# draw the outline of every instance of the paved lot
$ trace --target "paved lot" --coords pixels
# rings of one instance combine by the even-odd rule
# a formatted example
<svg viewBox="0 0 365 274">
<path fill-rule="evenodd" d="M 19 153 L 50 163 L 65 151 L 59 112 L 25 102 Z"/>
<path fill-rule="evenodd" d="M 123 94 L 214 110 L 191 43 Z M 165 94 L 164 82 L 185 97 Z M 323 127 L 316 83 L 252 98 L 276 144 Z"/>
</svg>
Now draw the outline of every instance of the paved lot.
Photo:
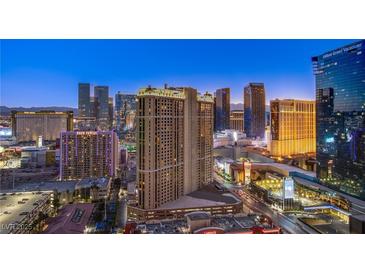
<svg viewBox="0 0 365 274">
<path fill-rule="evenodd" d="M 17 222 L 21 222 L 26 216 L 26 215 L 37 207 L 37 201 L 44 200 L 50 194 L 46 193 L 36 193 L 29 192 L 25 193 L 17 193 L 13 195 L 9 194 L 3 195 L 5 194 L 0 194 L 0 234 L 8 233 L 11 229 L 11 225 L 15 224 Z"/>
</svg>

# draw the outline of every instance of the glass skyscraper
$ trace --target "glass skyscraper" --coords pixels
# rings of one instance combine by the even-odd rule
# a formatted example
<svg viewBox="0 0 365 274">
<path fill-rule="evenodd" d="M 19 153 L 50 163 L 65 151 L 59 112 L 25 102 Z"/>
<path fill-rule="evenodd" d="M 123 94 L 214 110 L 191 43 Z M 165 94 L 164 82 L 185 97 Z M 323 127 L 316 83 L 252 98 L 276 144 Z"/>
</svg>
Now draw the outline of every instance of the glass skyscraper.
<svg viewBox="0 0 365 274">
<path fill-rule="evenodd" d="M 266 109 L 265 102 L 265 88 L 263 83 L 249 83 L 244 89 L 244 130 L 248 137 L 257 137 L 264 138 L 265 134 L 265 113 Z"/>
<path fill-rule="evenodd" d="M 78 86 L 78 116 L 81 117 L 90 117 L 90 111 L 91 106 L 90 105 L 90 84 L 88 83 L 79 83 Z"/>
<path fill-rule="evenodd" d="M 365 41 L 362 40 L 312 58 L 316 87 L 316 135 L 317 175 L 321 182 L 334 189 L 365 199 L 365 78 Z"/>
<path fill-rule="evenodd" d="M 216 96 L 215 103 L 215 130 L 220 131 L 231 128 L 230 127 L 230 88 L 221 88 L 216 91 L 215 98 Z"/>
<path fill-rule="evenodd" d="M 96 115 L 97 125 L 99 130 L 110 130 L 110 120 L 109 99 L 109 87 L 107 86 L 95 86 L 94 89 L 95 105 Z"/>
</svg>

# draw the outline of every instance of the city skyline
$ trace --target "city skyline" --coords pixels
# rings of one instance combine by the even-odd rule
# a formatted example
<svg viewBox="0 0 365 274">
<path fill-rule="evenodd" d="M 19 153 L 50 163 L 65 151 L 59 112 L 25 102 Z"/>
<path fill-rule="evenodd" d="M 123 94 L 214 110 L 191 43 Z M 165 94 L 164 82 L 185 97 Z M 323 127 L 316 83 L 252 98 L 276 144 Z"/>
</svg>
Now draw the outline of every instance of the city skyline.
<svg viewBox="0 0 365 274">
<path fill-rule="evenodd" d="M 278 96 L 291 99 L 273 99 L 266 81 L 258 81 L 251 77 L 242 90 L 243 110 L 236 111 L 236 106 L 230 106 L 232 86 L 222 85 L 209 93 L 186 85 L 173 86 L 169 83 L 139 88 L 137 95 L 116 93 L 114 109 L 112 88 L 104 81 L 96 86 L 80 79 L 77 90 L 72 89 L 79 99 L 77 113 L 67 110 L 11 110 L 11 116 L 1 116 L 0 165 L 2 207 L 8 209 L 0 211 L 1 233 L 59 233 L 188 234 L 294 234 L 335 234 L 365 233 L 365 184 L 364 180 L 365 156 L 365 39 L 327 50 L 310 58 L 315 87 L 316 99 L 302 99 L 299 92 L 282 93 Z M 165 67 L 175 71 L 179 65 L 172 67 L 162 61 L 143 66 L 143 71 L 160 73 Z M 288 62 L 273 60 L 284 56 L 278 55 L 269 60 L 261 55 L 259 59 L 269 67 L 273 64 L 284 67 Z M 39 101 L 47 101 L 43 96 L 35 97 L 33 89 L 20 98 L 34 97 Z M 290 90 L 291 77 L 298 71 L 293 70 L 284 81 Z M 43 191 L 46 200 L 38 200 L 37 194 Z M 269 50 L 262 54 L 272 54 L 271 44 L 267 43 Z M 64 96 L 52 94 L 53 98 L 61 100 Z M 52 78 L 43 78 L 56 87 Z M 26 196 L 19 200 L 15 199 L 20 195 Z M 270 101 L 269 110 L 264 104 Z M 66 181 L 71 187 L 64 188 Z"/>
<path fill-rule="evenodd" d="M 250 82 L 264 82 L 267 92 L 266 105 L 273 99 L 291 99 L 295 93 L 296 99 L 315 99 L 314 79 L 311 62 L 311 57 L 352 42 L 355 40 L 335 40 L 1 40 L 1 57 L 2 61 L 1 76 L 1 104 L 10 107 L 29 107 L 64 106 L 77 107 L 77 97 L 75 91 L 79 82 L 87 82 L 95 86 L 100 85 L 109 86 L 110 96 L 114 96 L 119 91 L 125 93 L 136 94 L 139 88 L 146 87 L 150 84 L 154 86 L 161 86 L 165 83 L 171 86 L 188 86 L 197 88 L 199 92 L 213 92 L 220 88 L 229 87 L 231 91 L 231 103 L 243 103 L 243 87 Z M 18 96 L 24 93 L 25 88 L 30 96 Z"/>
</svg>

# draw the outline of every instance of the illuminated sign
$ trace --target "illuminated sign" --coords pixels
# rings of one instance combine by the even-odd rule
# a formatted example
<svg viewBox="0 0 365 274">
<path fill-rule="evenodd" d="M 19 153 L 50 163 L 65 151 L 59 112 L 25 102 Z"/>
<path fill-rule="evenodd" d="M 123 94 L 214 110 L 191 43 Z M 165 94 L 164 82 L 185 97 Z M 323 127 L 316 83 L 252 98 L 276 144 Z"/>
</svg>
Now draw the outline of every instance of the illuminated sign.
<svg viewBox="0 0 365 274">
<path fill-rule="evenodd" d="M 283 183 L 283 199 L 294 199 L 294 180 L 290 177 L 285 177 Z"/>
<path fill-rule="evenodd" d="M 334 143 L 334 137 L 329 137 L 325 139 L 325 142 L 328 143 Z"/>
<path fill-rule="evenodd" d="M 236 131 L 234 133 L 233 131 L 233 136 L 234 142 L 237 142 L 238 138 L 238 135 Z"/>
<path fill-rule="evenodd" d="M 324 55 L 323 56 L 324 59 L 327 58 L 340 54 L 344 52 L 346 52 L 350 51 L 354 49 L 360 48 L 362 45 L 362 43 L 359 43 L 357 44 L 335 50 Z"/>
<path fill-rule="evenodd" d="M 0 128 L 0 136 L 3 137 L 8 137 L 12 136 L 12 129 L 10 128 Z"/>
</svg>

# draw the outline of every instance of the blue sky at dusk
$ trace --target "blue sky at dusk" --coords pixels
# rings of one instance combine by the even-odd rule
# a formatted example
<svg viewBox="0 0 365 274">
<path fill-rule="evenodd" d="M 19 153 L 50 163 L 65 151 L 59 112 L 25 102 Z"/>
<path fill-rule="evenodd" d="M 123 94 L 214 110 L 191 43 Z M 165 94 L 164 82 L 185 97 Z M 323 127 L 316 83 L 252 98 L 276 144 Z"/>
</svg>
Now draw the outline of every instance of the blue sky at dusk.
<svg viewBox="0 0 365 274">
<path fill-rule="evenodd" d="M 0 40 L 1 57 L 0 61 L 1 87 L 0 105 L 29 107 L 34 106 L 66 106 L 77 107 L 77 82 L 89 82 L 95 85 L 108 85 L 112 96 L 118 91 L 136 93 L 139 88 L 150 85 L 161 88 L 165 82 L 172 86 L 191 86 L 202 92 L 207 91 L 213 92 L 218 88 L 231 87 L 231 102 L 235 103 L 242 102 L 242 89 L 249 82 L 265 82 L 267 101 L 274 98 L 291 98 L 314 99 L 314 79 L 312 71 L 311 57 L 352 42 L 354 40 Z"/>
</svg>

